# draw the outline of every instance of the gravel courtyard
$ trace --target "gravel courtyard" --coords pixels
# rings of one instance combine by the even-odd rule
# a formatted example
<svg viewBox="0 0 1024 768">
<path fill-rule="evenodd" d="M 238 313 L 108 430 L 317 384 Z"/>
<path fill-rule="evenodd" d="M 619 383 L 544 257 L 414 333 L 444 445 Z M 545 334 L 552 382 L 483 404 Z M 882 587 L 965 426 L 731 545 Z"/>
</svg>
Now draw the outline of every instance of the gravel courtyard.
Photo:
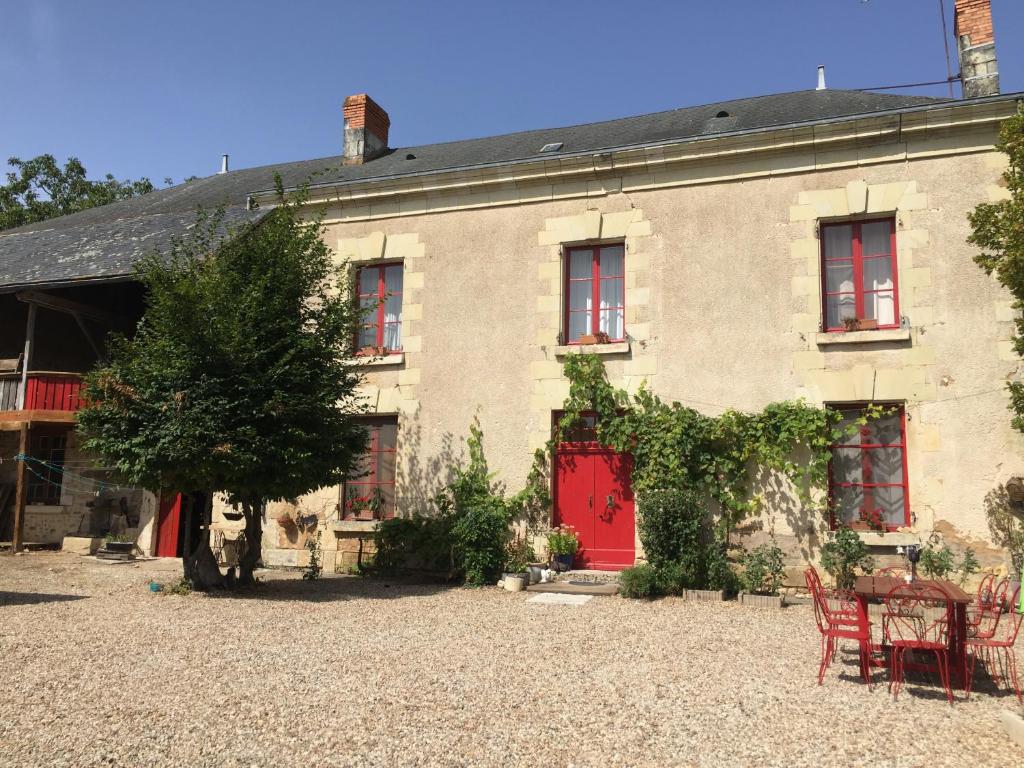
<svg viewBox="0 0 1024 768">
<path fill-rule="evenodd" d="M 600 597 L 581 607 L 530 605 L 524 593 L 454 589 L 337 576 L 308 584 L 294 574 L 270 574 L 256 596 L 156 596 L 146 589 L 150 577 L 169 584 L 179 574 L 173 561 L 110 566 L 59 552 L 0 557 L 0 764 L 7 766 L 571 766 L 1003 766 L 1021 763 L 1024 752 L 1006 739 L 997 718 L 1001 709 L 1019 710 L 1014 697 L 989 691 L 949 706 L 933 689 L 912 685 L 894 703 L 882 683 L 870 691 L 855 679 L 854 656 L 836 662 L 822 688 L 815 685 L 818 643 L 810 607 L 796 606 L 777 612 L 669 600 L 647 603 Z"/>
</svg>

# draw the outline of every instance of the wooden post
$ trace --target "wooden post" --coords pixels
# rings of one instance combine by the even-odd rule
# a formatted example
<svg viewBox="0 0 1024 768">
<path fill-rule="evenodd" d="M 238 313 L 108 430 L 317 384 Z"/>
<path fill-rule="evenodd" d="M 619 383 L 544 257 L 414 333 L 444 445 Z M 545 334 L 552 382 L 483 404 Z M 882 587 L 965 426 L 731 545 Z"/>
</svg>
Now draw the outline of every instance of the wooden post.
<svg viewBox="0 0 1024 768">
<path fill-rule="evenodd" d="M 29 304 L 22 366 L 22 373 L 20 386 L 17 401 L 17 409 L 21 410 L 25 408 L 27 388 L 27 378 L 30 365 L 36 314 L 36 304 Z"/>
<path fill-rule="evenodd" d="M 18 462 L 16 474 L 16 496 L 13 526 L 12 547 L 14 552 L 21 551 L 23 544 L 23 528 L 27 496 L 26 465 L 24 457 Z M 23 456 L 27 454 L 28 448 L 29 422 L 23 420 L 20 430 L 19 453 Z"/>
</svg>

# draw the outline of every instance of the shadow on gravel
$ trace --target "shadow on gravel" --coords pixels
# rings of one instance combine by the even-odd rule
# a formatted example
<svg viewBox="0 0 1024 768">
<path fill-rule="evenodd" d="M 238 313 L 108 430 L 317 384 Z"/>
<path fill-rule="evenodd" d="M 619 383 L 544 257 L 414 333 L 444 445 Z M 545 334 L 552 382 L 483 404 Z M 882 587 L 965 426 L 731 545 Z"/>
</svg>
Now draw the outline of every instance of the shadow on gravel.
<svg viewBox="0 0 1024 768">
<path fill-rule="evenodd" d="M 268 579 L 253 587 L 240 587 L 233 590 L 210 592 L 209 597 L 225 599 L 249 599 L 269 601 L 301 601 L 314 603 L 363 599 L 397 599 L 429 596 L 460 588 L 456 585 L 444 582 L 429 582 L 405 580 L 398 578 L 354 577 L 326 577 L 313 581 L 306 581 L 299 579 Z"/>
<path fill-rule="evenodd" d="M 38 593 L 24 592 L 26 593 L 0 591 L 0 607 L 18 605 L 27 605 L 47 603 L 73 601 L 85 599 L 85 596 L 78 595 L 58 594 Z"/>
</svg>

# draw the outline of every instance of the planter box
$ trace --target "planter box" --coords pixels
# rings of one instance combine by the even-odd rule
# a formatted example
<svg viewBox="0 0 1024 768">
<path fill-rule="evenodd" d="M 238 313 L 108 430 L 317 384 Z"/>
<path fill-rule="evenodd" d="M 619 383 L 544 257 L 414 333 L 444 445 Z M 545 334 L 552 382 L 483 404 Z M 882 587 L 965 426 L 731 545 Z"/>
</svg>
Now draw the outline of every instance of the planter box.
<svg viewBox="0 0 1024 768">
<path fill-rule="evenodd" d="M 758 608 L 775 609 L 782 609 L 784 598 L 780 595 L 776 596 L 768 595 L 756 595 L 748 593 L 740 593 L 739 600 L 742 605 Z"/>
<path fill-rule="evenodd" d="M 685 593 L 686 599 L 695 601 L 706 602 L 722 602 L 725 598 L 724 590 L 691 590 L 687 589 Z"/>
</svg>

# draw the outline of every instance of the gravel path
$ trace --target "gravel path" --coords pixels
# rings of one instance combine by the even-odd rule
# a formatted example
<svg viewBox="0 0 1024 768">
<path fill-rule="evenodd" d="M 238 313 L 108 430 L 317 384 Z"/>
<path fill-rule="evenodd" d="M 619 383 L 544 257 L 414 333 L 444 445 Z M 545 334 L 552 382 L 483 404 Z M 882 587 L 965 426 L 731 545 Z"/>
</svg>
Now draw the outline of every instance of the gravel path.
<svg viewBox="0 0 1024 768">
<path fill-rule="evenodd" d="M 406 585 L 343 576 L 305 584 L 294 574 L 270 576 L 257 597 L 159 596 L 146 591 L 149 578 L 170 582 L 176 574 L 165 562 L 108 566 L 57 552 L 0 558 L 0 765 L 21 766 L 484 766 L 971 766 L 1019 765 L 1024 751 L 1007 741 L 996 717 L 1002 708 L 1020 711 L 1014 698 L 990 691 L 950 706 L 930 688 L 912 685 L 894 703 L 882 683 L 870 691 L 855 679 L 855 656 L 836 661 L 823 687 L 815 685 L 818 642 L 809 606 L 775 612 L 672 600 L 644 603 L 600 597 L 581 607 L 527 605 L 525 594 Z"/>
</svg>

